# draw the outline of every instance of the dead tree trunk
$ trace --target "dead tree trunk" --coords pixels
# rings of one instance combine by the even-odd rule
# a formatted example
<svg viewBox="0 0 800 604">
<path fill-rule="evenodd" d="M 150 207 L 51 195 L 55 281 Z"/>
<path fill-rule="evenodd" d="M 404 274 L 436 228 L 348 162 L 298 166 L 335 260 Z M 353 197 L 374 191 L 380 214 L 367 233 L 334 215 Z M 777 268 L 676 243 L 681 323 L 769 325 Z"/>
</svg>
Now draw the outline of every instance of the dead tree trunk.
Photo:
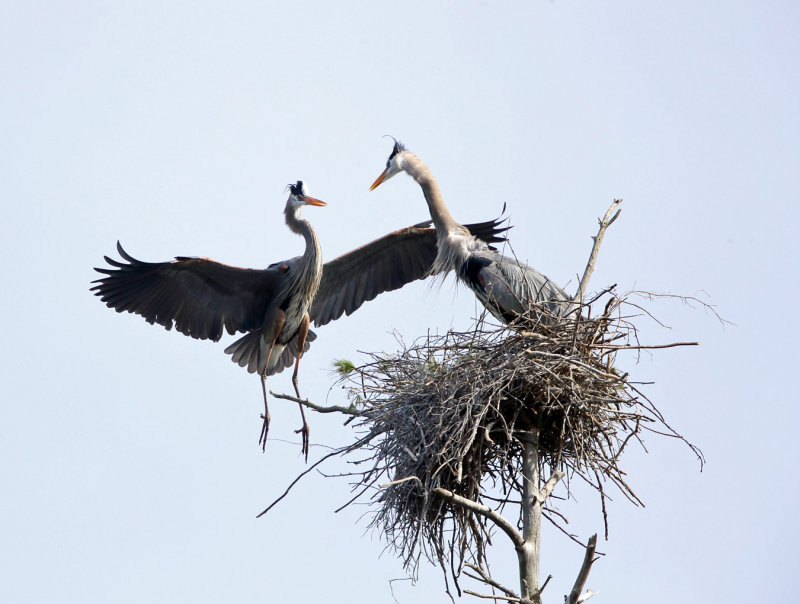
<svg viewBox="0 0 800 604">
<path fill-rule="evenodd" d="M 523 544 L 516 548 L 519 562 L 520 592 L 522 598 L 537 604 L 541 602 L 539 582 L 540 572 L 541 526 L 541 510 L 542 502 L 539 492 L 538 429 L 534 429 L 527 433 L 520 435 L 520 439 L 523 443 L 522 469 L 523 479 L 522 503 L 523 537 Z"/>
</svg>

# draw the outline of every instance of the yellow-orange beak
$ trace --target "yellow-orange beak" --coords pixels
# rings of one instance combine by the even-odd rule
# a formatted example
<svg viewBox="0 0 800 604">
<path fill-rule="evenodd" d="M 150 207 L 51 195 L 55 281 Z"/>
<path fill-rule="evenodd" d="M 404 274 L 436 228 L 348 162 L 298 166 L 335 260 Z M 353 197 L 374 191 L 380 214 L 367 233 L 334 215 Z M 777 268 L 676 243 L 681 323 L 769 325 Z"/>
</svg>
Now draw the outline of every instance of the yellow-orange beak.
<svg viewBox="0 0 800 604">
<path fill-rule="evenodd" d="M 374 182 L 371 186 L 369 190 L 371 191 L 375 189 L 377 187 L 385 180 L 388 169 L 387 167 L 379 176 Z"/>
<path fill-rule="evenodd" d="M 308 205 L 322 207 L 327 205 L 327 203 L 321 200 L 308 196 L 303 196 L 303 201 Z"/>
</svg>

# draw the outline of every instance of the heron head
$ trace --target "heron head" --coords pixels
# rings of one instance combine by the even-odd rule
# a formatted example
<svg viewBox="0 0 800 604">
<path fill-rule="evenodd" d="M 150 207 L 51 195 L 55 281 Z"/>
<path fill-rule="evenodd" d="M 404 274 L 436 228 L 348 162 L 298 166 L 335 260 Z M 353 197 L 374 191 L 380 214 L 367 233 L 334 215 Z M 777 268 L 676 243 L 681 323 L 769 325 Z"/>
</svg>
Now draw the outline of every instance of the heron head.
<svg viewBox="0 0 800 604">
<path fill-rule="evenodd" d="M 393 149 L 388 159 L 387 160 L 385 169 L 375 181 L 370 188 L 370 191 L 373 190 L 383 182 L 389 179 L 404 169 L 404 165 L 403 164 L 406 150 L 403 144 L 396 140 L 395 140 Z"/>
<path fill-rule="evenodd" d="M 287 185 L 290 194 L 286 205 L 292 207 L 297 207 L 305 205 L 309 205 L 322 207 L 328 205 L 324 201 L 311 197 L 307 186 L 302 180 L 298 180 L 296 183 Z"/>
</svg>

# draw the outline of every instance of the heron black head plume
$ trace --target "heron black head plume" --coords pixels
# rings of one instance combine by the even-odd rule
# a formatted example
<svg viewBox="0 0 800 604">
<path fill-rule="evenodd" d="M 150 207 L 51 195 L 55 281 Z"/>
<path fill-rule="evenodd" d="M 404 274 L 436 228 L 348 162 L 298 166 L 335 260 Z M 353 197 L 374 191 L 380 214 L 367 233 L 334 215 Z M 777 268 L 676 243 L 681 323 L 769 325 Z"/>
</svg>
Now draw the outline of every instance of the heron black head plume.
<svg viewBox="0 0 800 604">
<path fill-rule="evenodd" d="M 299 180 L 294 184 L 290 184 L 286 186 L 290 191 L 293 196 L 298 197 L 305 194 L 304 192 L 305 186 L 303 180 Z"/>
<path fill-rule="evenodd" d="M 383 136 L 391 138 L 394 142 L 394 146 L 387 161 L 387 167 L 393 158 L 399 153 L 406 150 L 406 148 L 404 144 L 388 134 Z"/>
</svg>

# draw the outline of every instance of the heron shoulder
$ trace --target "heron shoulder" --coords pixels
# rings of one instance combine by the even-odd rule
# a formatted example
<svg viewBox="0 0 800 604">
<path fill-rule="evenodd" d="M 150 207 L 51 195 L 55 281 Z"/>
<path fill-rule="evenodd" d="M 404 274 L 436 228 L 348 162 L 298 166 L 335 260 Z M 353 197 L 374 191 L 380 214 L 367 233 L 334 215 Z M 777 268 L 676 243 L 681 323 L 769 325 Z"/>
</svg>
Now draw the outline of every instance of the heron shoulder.
<svg viewBox="0 0 800 604">
<path fill-rule="evenodd" d="M 280 261 L 272 263 L 268 265 L 267 269 L 272 269 L 277 270 L 282 273 L 286 273 L 290 271 L 293 267 L 297 265 L 302 258 L 301 256 L 297 256 L 290 259 Z"/>
</svg>

